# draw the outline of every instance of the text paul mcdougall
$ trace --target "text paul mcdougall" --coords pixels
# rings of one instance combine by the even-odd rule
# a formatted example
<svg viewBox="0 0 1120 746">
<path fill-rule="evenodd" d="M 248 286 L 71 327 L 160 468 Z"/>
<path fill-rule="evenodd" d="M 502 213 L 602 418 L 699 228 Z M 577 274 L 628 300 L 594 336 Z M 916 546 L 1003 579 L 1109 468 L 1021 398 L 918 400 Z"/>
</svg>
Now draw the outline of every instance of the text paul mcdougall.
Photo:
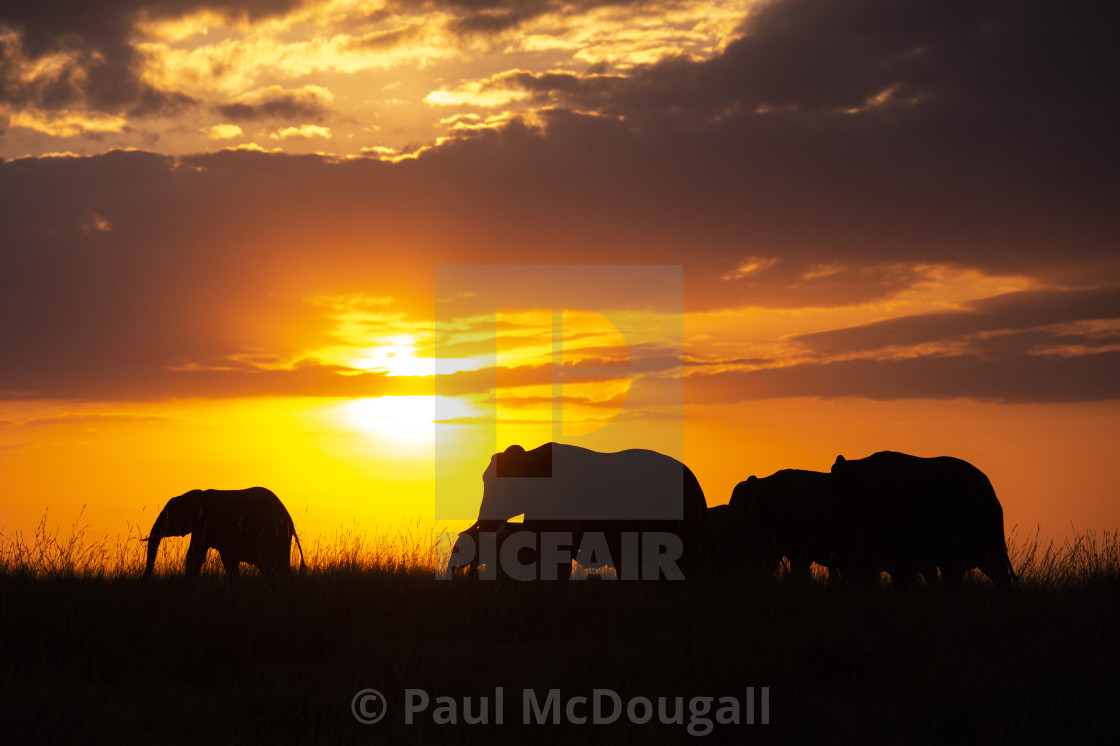
<svg viewBox="0 0 1120 746">
<path fill-rule="evenodd" d="M 610 689 L 595 688 L 588 694 L 564 696 L 559 689 L 540 690 L 526 689 L 521 690 L 519 714 L 508 710 L 504 689 L 496 686 L 493 696 L 466 697 L 432 696 L 423 689 L 404 689 L 404 723 L 413 724 L 424 718 L 435 724 L 505 724 L 507 717 L 519 717 L 522 724 L 554 725 L 569 724 L 609 725 L 624 720 L 636 725 L 653 724 L 685 726 L 688 735 L 703 736 L 712 732 L 716 725 L 769 725 L 770 706 L 769 687 L 746 687 L 743 696 L 697 696 L 686 698 L 681 696 L 625 697 Z"/>
</svg>

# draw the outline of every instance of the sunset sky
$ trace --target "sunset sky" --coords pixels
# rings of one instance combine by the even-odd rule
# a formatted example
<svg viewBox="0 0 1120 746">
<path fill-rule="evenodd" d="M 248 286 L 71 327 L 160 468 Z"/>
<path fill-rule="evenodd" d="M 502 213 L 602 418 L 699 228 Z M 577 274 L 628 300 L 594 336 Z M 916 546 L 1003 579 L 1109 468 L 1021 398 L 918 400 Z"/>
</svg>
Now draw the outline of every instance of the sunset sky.
<svg viewBox="0 0 1120 746">
<path fill-rule="evenodd" d="M 52 526 L 82 520 L 107 536 L 147 527 L 165 500 L 192 488 L 268 486 L 282 498 L 305 537 L 355 528 L 379 532 L 469 517 L 439 510 L 436 493 L 446 489 L 477 509 L 488 455 L 515 442 L 530 448 L 554 438 L 603 450 L 647 447 L 679 457 L 695 472 L 711 505 L 725 503 L 739 480 L 789 467 L 828 470 L 838 453 L 854 459 L 879 450 L 964 457 L 989 474 L 1004 507 L 1006 530 L 1054 537 L 1120 528 L 1120 53 L 1109 14 L 1098 4 L 891 2 L 884 0 L 308 0 L 12 1 L 0 10 L 0 534 L 31 530 L 48 509 Z"/>
</svg>

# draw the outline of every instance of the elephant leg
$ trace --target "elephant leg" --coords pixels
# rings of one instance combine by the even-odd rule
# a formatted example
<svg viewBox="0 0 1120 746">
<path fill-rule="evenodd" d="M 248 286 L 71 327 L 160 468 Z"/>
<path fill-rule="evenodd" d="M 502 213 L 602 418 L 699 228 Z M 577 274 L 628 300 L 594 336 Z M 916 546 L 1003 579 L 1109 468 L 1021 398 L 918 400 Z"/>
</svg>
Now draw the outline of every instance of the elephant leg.
<svg viewBox="0 0 1120 746">
<path fill-rule="evenodd" d="M 946 584 L 955 587 L 959 587 L 964 581 L 965 575 L 968 569 L 967 564 L 962 557 L 951 557 L 944 562 L 941 566 L 943 571 L 942 576 Z"/>
<path fill-rule="evenodd" d="M 273 573 L 282 577 L 291 577 L 292 573 L 292 569 L 290 561 L 290 546 L 289 551 L 279 557 L 278 556 Z"/>
<path fill-rule="evenodd" d="M 997 586 L 1008 586 L 1011 582 L 1011 574 L 1010 563 L 1005 552 L 993 552 L 986 556 L 980 568 L 987 577 Z"/>
<path fill-rule="evenodd" d="M 236 556 L 229 550 L 219 552 L 223 566 L 230 580 L 234 585 L 239 584 L 240 578 L 239 567 L 240 563 Z"/>
<path fill-rule="evenodd" d="M 292 565 L 291 561 L 292 551 L 292 539 L 290 534 L 282 542 L 280 550 L 278 571 L 282 576 L 289 577 L 292 575 Z"/>
<path fill-rule="evenodd" d="M 891 586 L 894 590 L 899 591 L 910 588 L 913 584 L 913 580 L 909 573 L 897 568 L 893 568 L 888 571 L 891 581 Z"/>
<path fill-rule="evenodd" d="M 931 562 L 929 563 L 924 563 L 919 567 L 919 571 L 925 581 L 927 586 L 931 586 L 940 585 L 941 580 L 938 572 L 938 568 L 937 564 Z"/>
<path fill-rule="evenodd" d="M 567 563 L 560 563 L 557 568 L 557 579 L 560 581 L 565 581 L 570 580 L 573 572 L 573 567 L 572 558 L 569 559 Z"/>
<path fill-rule="evenodd" d="M 209 548 L 204 540 L 197 534 L 192 534 L 185 561 L 185 573 L 187 577 L 196 577 L 200 575 L 201 569 L 205 561 Z"/>
<path fill-rule="evenodd" d="M 790 577 L 797 582 L 809 583 L 812 578 L 812 562 L 799 557 L 789 557 L 790 573 Z"/>
<path fill-rule="evenodd" d="M 909 590 L 917 586 L 918 566 L 909 563 L 905 563 L 888 569 L 891 579 L 892 588 L 899 590 Z"/>
<path fill-rule="evenodd" d="M 290 558 L 291 552 L 291 540 L 281 532 L 262 537 L 258 544 L 259 550 L 255 560 L 248 560 L 258 568 L 263 576 L 269 579 L 279 576 L 290 576 L 291 572 Z"/>
</svg>

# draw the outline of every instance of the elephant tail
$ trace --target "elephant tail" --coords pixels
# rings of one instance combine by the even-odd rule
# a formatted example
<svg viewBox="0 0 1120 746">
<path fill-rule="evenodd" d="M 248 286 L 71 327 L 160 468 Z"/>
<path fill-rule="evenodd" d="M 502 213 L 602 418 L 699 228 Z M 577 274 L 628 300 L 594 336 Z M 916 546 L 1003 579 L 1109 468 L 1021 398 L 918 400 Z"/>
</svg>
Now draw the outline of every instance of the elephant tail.
<svg viewBox="0 0 1120 746">
<path fill-rule="evenodd" d="M 293 524 L 292 529 L 292 536 L 295 540 L 300 554 L 300 565 L 299 570 L 301 574 L 305 574 L 307 569 L 301 545 Z"/>
</svg>

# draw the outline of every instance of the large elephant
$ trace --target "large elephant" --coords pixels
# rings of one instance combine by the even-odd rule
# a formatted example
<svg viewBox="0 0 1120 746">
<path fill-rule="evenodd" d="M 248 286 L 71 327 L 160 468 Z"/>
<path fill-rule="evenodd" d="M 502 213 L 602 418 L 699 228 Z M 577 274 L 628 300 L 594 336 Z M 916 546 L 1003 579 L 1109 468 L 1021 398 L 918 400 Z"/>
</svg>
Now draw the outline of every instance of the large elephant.
<svg viewBox="0 0 1120 746">
<path fill-rule="evenodd" d="M 862 459 L 848 460 L 839 455 L 831 470 L 835 481 L 837 528 L 844 534 L 846 547 L 842 561 L 843 572 L 859 577 L 877 577 L 880 571 L 889 572 L 895 585 L 911 584 L 920 572 L 931 583 L 939 573 L 946 582 L 959 582 L 967 571 L 979 567 L 996 585 L 1004 585 L 1015 578 L 1008 556 L 1003 528 L 1003 510 L 986 475 L 968 462 L 950 457 L 923 458 L 884 450 Z"/>
<path fill-rule="evenodd" d="M 780 565 L 783 557 L 788 559 L 791 572 L 795 577 L 810 578 L 813 562 L 831 568 L 836 554 L 836 541 L 832 521 L 832 474 L 787 468 L 764 478 L 753 476 L 735 486 L 728 507 L 739 512 L 742 532 L 741 543 L 735 546 L 733 561 L 766 571 L 773 571 Z"/>
<path fill-rule="evenodd" d="M 668 578 L 687 573 L 699 555 L 706 505 L 703 492 L 693 473 L 681 462 L 654 451 L 634 449 L 606 454 L 566 444 L 548 443 L 528 451 L 516 445 L 492 456 L 483 476 L 484 491 L 477 522 L 459 536 L 447 569 L 467 568 L 473 577 L 481 564 L 495 564 L 497 572 L 486 575 L 528 578 L 526 567 L 532 567 L 532 579 L 570 578 L 572 558 L 587 567 L 613 566 L 621 579 L 647 578 L 661 570 Z M 503 551 L 511 541 L 516 543 L 505 560 Z M 674 565 L 658 564 L 658 557 L 667 558 Z M 518 516 L 524 516 L 522 524 L 508 521 Z"/>
<path fill-rule="evenodd" d="M 169 500 L 156 519 L 148 538 L 147 560 L 143 577 L 146 581 L 152 574 L 161 540 L 166 537 L 192 535 L 185 561 L 185 574 L 191 578 L 199 574 L 209 549 L 216 549 L 231 581 L 238 582 L 241 561 L 256 566 L 266 577 L 291 574 L 290 559 L 291 542 L 294 538 L 299 549 L 301 571 L 306 568 L 302 550 L 289 513 L 274 493 L 262 486 L 239 490 L 193 490 Z"/>
</svg>

